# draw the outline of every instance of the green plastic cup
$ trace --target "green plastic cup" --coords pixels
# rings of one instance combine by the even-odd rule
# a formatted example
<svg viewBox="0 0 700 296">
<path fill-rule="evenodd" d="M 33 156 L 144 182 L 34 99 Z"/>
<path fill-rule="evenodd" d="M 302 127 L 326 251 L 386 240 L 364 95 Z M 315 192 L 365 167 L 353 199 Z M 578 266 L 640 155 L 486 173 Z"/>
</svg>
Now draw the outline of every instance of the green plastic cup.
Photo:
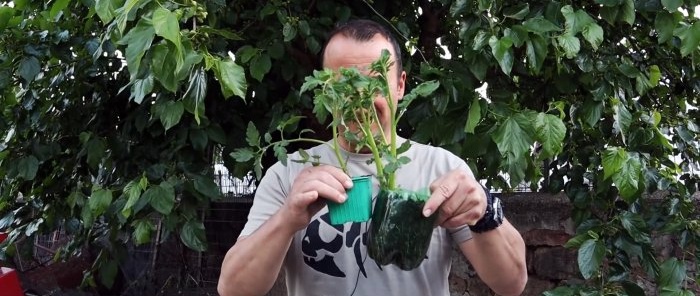
<svg viewBox="0 0 700 296">
<path fill-rule="evenodd" d="M 330 216 L 331 224 L 338 225 L 350 222 L 363 222 L 368 221 L 371 215 L 371 187 L 370 176 L 360 176 L 352 178 L 353 183 L 353 187 L 347 191 L 348 199 L 343 203 L 328 202 L 328 207 Z"/>
</svg>

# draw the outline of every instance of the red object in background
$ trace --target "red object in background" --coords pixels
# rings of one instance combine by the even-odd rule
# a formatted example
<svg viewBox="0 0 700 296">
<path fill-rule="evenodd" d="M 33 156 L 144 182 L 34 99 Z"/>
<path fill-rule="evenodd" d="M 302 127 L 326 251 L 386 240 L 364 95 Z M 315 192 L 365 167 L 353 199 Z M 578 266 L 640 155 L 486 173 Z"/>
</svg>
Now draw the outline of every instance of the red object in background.
<svg viewBox="0 0 700 296">
<path fill-rule="evenodd" d="M 0 267 L 0 290 L 3 291 L 2 294 L 4 296 L 23 296 L 25 295 L 21 287 L 19 279 L 17 274 L 15 270 L 11 268 Z M 4 232 L 0 232 L 0 244 L 7 238 L 8 234 Z"/>
<path fill-rule="evenodd" d="M 24 293 L 20 285 L 20 282 L 16 272 L 14 269 L 4 267 L 0 267 L 0 290 L 2 290 L 2 296 L 24 296 Z"/>
</svg>

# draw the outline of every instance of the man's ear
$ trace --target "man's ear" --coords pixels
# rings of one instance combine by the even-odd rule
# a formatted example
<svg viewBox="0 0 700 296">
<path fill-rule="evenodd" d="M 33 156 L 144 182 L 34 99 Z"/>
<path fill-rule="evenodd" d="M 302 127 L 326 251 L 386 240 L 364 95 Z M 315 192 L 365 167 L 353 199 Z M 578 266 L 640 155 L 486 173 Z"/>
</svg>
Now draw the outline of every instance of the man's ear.
<svg viewBox="0 0 700 296">
<path fill-rule="evenodd" d="M 397 94 L 396 94 L 399 100 L 400 100 L 403 98 L 405 91 L 406 76 L 407 76 L 405 71 L 402 71 L 397 82 Z"/>
</svg>

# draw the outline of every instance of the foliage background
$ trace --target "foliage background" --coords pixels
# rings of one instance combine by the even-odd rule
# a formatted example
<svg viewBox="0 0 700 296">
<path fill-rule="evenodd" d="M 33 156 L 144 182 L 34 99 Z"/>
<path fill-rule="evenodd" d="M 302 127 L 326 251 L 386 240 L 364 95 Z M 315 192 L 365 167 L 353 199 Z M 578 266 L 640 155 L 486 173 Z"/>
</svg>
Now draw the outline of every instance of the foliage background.
<svg viewBox="0 0 700 296">
<path fill-rule="evenodd" d="M 96 280 L 89 271 L 85 283 L 111 285 L 125 254 L 125 242 L 147 243 L 155 230 L 154 219 L 162 219 L 167 236 L 176 237 L 193 250 L 207 250 L 203 226 L 195 213 L 221 196 L 212 178 L 212 162 L 219 157 L 239 176 L 249 172 L 253 163 L 235 163 L 228 153 L 250 143 L 245 140 L 248 121 L 279 138 L 278 126 L 297 114 L 307 115 L 307 119 L 282 126 L 286 138 L 305 127 L 316 130 L 319 138 L 328 138 L 327 130 L 311 116 L 311 98 L 298 92 L 304 77 L 319 67 L 319 55 L 326 33 L 338 22 L 354 18 L 371 18 L 390 26 L 407 48 L 404 59 L 411 86 L 428 79 L 439 79 L 441 87 L 432 98 L 416 100 L 402 122 L 401 133 L 418 141 L 444 147 L 465 158 L 477 176 L 494 189 L 508 190 L 523 181 L 538 191 L 565 192 L 573 204 L 578 234 L 568 245 L 578 249 L 580 271 L 590 285 L 558 288 L 550 293 L 557 295 L 597 293 L 640 294 L 639 287 L 629 279 L 632 266 L 639 263 L 658 285 L 660 294 L 688 295 L 687 259 L 700 257 L 697 213 L 689 196 L 698 190 L 700 152 L 698 118 L 700 21 L 691 15 L 699 0 L 660 0 L 532 1 L 525 3 L 486 0 L 348 1 L 239 1 L 67 0 L 39 1 L 19 0 L 0 4 L 0 93 L 2 97 L 0 124 L 0 229 L 11 229 L 11 237 L 2 247 L 1 256 L 16 254 L 11 242 L 63 226 L 75 238 L 59 255 L 73 256 L 88 244 L 97 248 L 94 269 L 100 276 Z M 655 233 L 670 233 L 687 252 L 660 263 L 649 238 Z M 648 193 L 662 190 L 668 193 L 660 202 L 650 202 Z M 486 84 L 484 97 L 474 90 Z"/>
</svg>

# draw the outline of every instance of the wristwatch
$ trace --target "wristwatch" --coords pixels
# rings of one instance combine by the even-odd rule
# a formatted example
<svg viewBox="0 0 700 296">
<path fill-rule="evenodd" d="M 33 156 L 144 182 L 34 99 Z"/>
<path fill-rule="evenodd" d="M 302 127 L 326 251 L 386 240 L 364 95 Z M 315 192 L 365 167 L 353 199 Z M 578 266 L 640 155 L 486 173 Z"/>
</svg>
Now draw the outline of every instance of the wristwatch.
<svg viewBox="0 0 700 296">
<path fill-rule="evenodd" d="M 503 220 L 503 213 L 502 209 L 501 200 L 497 197 L 492 196 L 488 190 L 485 187 L 484 190 L 487 201 L 487 206 L 486 211 L 483 217 L 473 225 L 469 227 L 472 232 L 483 233 L 494 229 L 498 227 L 502 224 Z"/>
</svg>

